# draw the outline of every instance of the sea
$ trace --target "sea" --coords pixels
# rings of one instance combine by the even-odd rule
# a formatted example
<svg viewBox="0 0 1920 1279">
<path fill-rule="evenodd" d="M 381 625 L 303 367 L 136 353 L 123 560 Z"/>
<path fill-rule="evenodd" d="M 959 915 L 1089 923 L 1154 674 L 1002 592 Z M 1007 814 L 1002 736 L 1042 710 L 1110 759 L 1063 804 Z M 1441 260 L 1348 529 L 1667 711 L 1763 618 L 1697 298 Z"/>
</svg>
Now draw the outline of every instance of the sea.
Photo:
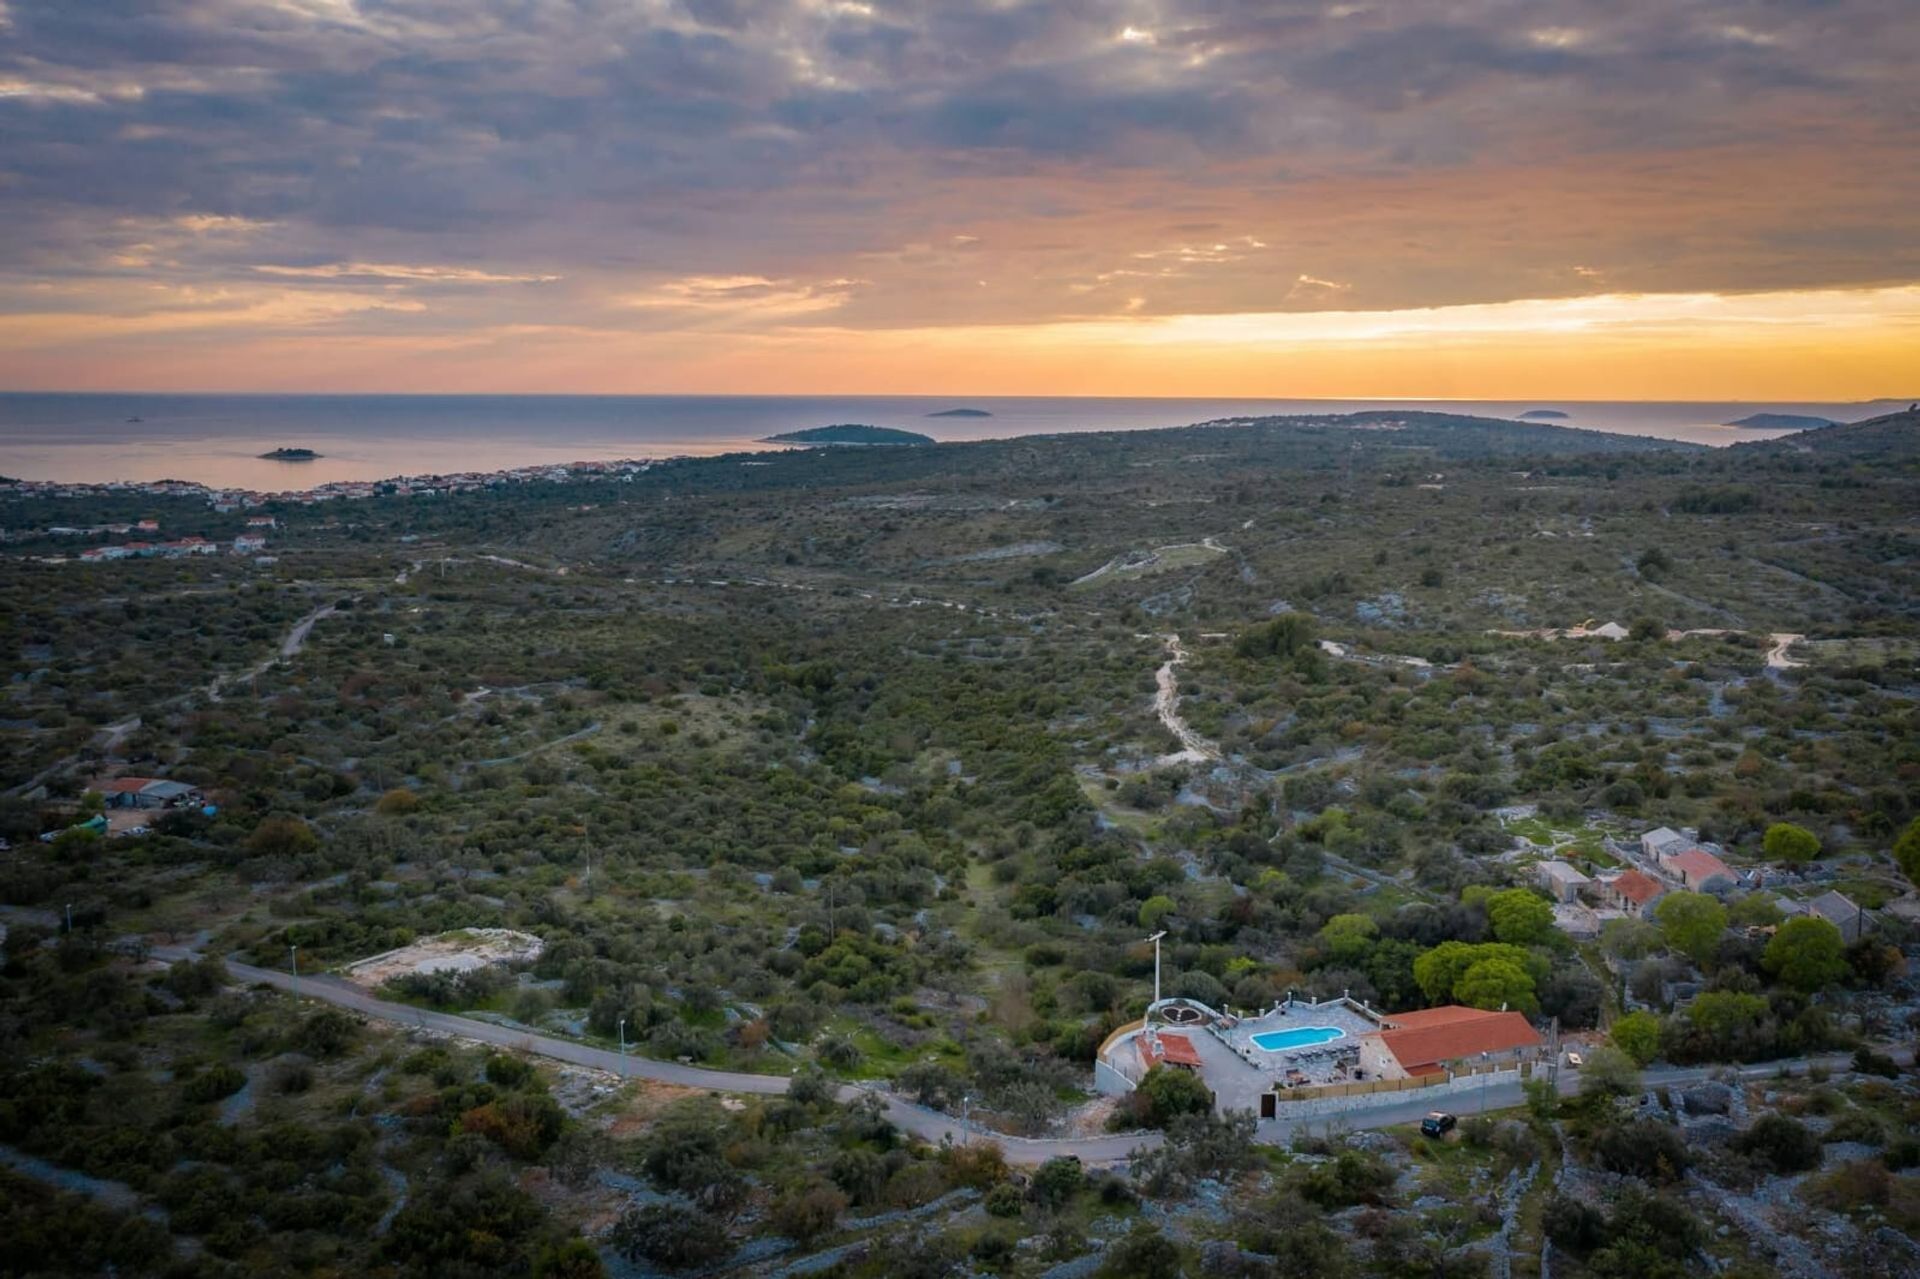
<svg viewBox="0 0 1920 1279">
<path fill-rule="evenodd" d="M 71 482 L 190 480 L 213 486 L 282 491 L 330 482 L 517 468 L 561 462 L 722 454 L 779 447 L 762 442 L 770 435 L 816 426 L 855 423 L 910 429 L 943 441 L 1166 427 L 1237 417 L 1420 409 L 1507 418 L 1542 410 L 1567 414 L 1556 425 L 1718 445 L 1785 433 L 1725 425 L 1755 412 L 1788 413 L 1848 422 L 1905 408 L 1907 401 L 1828 403 L 1208 399 L 1043 397 L 322 395 L 0 393 L 0 477 Z M 312 449 L 320 458 L 298 463 L 264 460 L 259 455 L 279 447 Z M 990 416 L 938 416 L 952 409 L 978 410 Z"/>
</svg>

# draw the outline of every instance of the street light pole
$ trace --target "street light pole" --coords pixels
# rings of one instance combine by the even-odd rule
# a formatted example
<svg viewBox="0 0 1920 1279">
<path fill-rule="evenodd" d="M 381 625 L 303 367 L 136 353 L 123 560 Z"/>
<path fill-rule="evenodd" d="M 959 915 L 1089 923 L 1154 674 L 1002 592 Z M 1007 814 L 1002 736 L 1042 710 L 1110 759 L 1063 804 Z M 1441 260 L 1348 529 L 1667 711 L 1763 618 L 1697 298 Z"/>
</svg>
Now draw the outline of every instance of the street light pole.
<svg viewBox="0 0 1920 1279">
<path fill-rule="evenodd" d="M 290 944 L 291 969 L 292 977 L 292 993 L 297 999 L 298 993 L 297 945 L 297 944 Z"/>
<path fill-rule="evenodd" d="M 1153 1004 L 1159 1004 L 1161 997 L 1161 941 L 1167 933 L 1163 930 L 1152 935 L 1149 939 L 1154 945 L 1155 951 Z"/>
<path fill-rule="evenodd" d="M 626 1055 L 626 1046 L 624 1036 L 624 1018 L 619 1018 L 620 1065 L 620 1076 L 624 1079 L 626 1075 L 625 1061 Z"/>
<path fill-rule="evenodd" d="M 972 1099 L 971 1094 L 967 1093 L 962 1096 L 961 1141 L 962 1146 L 970 1145 L 970 1108 Z"/>
<path fill-rule="evenodd" d="M 1484 1116 L 1486 1109 L 1488 1075 L 1490 1071 L 1490 1053 L 1485 1052 L 1481 1053 L 1482 1061 L 1482 1085 L 1480 1103 L 1480 1114 Z"/>
<path fill-rule="evenodd" d="M 71 913 L 72 907 L 70 902 L 65 904 L 66 932 L 70 935 L 73 929 Z"/>
</svg>

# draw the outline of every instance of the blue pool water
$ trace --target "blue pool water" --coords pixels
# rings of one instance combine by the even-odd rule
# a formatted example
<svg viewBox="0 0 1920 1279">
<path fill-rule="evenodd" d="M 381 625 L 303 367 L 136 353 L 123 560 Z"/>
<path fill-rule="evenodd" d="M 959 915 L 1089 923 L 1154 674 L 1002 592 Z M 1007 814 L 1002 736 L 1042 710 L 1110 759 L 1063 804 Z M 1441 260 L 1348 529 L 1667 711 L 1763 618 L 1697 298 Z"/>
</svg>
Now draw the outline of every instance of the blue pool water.
<svg viewBox="0 0 1920 1279">
<path fill-rule="evenodd" d="M 1261 1032 L 1250 1036 L 1253 1045 L 1265 1051 L 1274 1052 L 1284 1051 L 1327 1042 L 1344 1037 L 1344 1031 L 1331 1027 L 1301 1027 L 1292 1029 Z"/>
</svg>

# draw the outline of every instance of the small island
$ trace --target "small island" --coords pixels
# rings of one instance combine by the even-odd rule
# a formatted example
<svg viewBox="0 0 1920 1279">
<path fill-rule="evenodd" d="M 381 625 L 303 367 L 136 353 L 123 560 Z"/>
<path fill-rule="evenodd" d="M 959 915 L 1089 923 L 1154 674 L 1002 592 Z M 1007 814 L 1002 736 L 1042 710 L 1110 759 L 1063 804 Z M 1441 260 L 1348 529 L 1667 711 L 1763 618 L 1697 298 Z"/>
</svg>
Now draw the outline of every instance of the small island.
<svg viewBox="0 0 1920 1279">
<path fill-rule="evenodd" d="M 302 447 L 281 447 L 260 455 L 260 459 L 293 462 L 304 462 L 318 459 L 321 455 L 311 449 Z"/>
<path fill-rule="evenodd" d="M 1759 412 L 1725 424 L 1730 426 L 1755 429 L 1798 430 L 1815 429 L 1839 425 L 1833 420 L 1815 416 L 1764 412 Z"/>
<path fill-rule="evenodd" d="M 994 415 L 989 411 L 979 409 L 962 407 L 930 413 L 926 416 L 933 418 L 989 418 Z"/>
<path fill-rule="evenodd" d="M 1563 411 L 1547 409 L 1536 409 L 1524 412 L 1520 416 L 1522 420 L 1537 421 L 1560 421 L 1569 420 L 1571 415 Z"/>
<path fill-rule="evenodd" d="M 837 424 L 784 433 L 765 438 L 762 442 L 820 446 L 906 446 L 936 443 L 930 436 L 897 429 L 857 424 Z"/>
</svg>

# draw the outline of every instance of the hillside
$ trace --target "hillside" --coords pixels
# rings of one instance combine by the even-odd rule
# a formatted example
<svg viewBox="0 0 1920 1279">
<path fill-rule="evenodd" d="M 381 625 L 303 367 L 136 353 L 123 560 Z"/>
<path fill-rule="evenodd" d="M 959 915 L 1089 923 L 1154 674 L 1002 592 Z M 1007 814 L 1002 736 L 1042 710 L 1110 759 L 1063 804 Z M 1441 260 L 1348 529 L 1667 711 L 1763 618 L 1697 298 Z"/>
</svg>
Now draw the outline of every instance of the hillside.
<svg viewBox="0 0 1920 1279">
<path fill-rule="evenodd" d="M 0 495 L 9 632 L 0 798 L 0 1099 L 0 1226 L 0 1273 L 27 1272 L 44 1222 L 99 1245 L 77 1272 L 240 1274 L 491 1274 L 625 1274 L 954 1276 L 937 1247 L 1000 1275 L 1152 1274 L 1113 1221 L 1151 1219 L 1175 1248 L 1279 1255 L 1278 1219 L 1328 1259 L 1286 1273 L 1404 1275 L 1415 1244 L 1467 1275 L 1495 1239 L 1530 1259 L 1551 1239 L 1554 1276 L 1769 1272 L 1767 1257 L 1802 1249 L 1806 1274 L 1903 1274 L 1919 1090 L 1853 1038 L 1906 1055 L 1920 932 L 1890 846 L 1919 814 L 1920 473 L 1784 443 L 1725 450 L 1448 414 L 1381 412 L 912 447 L 794 448 L 418 496 L 271 501 L 273 556 L 83 562 L 51 529 L 154 517 L 169 531 L 231 533 L 247 517 L 191 495 L 120 489 Z M 1214 1008 L 1267 1009 L 1290 992 L 1388 1009 L 1505 1004 L 1585 1057 L 1582 1091 L 1556 1104 L 1503 1080 L 1432 1100 L 1460 1115 L 1457 1136 L 1421 1137 L 1422 1097 L 1264 1126 L 1213 1114 L 1187 1083 L 1093 1096 L 1095 1053 L 1144 1013 L 1156 985 Z M 1644 925 L 1538 896 L 1543 857 L 1598 878 L 1638 859 L 1642 832 L 1678 828 L 1768 886 Z M 1833 891 L 1873 912 L 1866 945 L 1806 918 L 1831 951 L 1783 978 L 1763 930 Z M 1197 1080 L 1237 1111 L 1282 1069 L 1222 1055 Z M 1608 1246 L 1654 1203 L 1675 1264 L 1631 1269 Z M 1716 1066 L 1828 1053 L 1820 1077 L 1708 1081 Z M 1906 444 L 1914 415 L 1817 436 Z M 386 1006 L 364 1021 L 319 1001 L 380 983 Z M 146 807 L 150 778 L 189 786 L 206 804 Z M 56 1197 L 70 1172 L 116 1187 L 113 1200 Z M 1788 823 L 1816 847 L 1806 866 L 1773 848 Z M 1101 1171 L 1148 1140 L 1137 1128 L 1167 1126 L 1162 1151 Z M 885 1080 L 885 1109 L 837 1088 Z M 1781 1146 L 1793 1181 L 1753 1160 Z M 1059 1222 L 1085 1232 L 1044 1257 Z M 186 944 L 234 965 L 180 963 Z"/>
<path fill-rule="evenodd" d="M 1796 452 L 1913 462 L 1920 461 L 1920 411 L 1910 409 L 1857 422 L 1823 427 L 1775 440 L 1735 445 L 1736 451 Z"/>
</svg>

